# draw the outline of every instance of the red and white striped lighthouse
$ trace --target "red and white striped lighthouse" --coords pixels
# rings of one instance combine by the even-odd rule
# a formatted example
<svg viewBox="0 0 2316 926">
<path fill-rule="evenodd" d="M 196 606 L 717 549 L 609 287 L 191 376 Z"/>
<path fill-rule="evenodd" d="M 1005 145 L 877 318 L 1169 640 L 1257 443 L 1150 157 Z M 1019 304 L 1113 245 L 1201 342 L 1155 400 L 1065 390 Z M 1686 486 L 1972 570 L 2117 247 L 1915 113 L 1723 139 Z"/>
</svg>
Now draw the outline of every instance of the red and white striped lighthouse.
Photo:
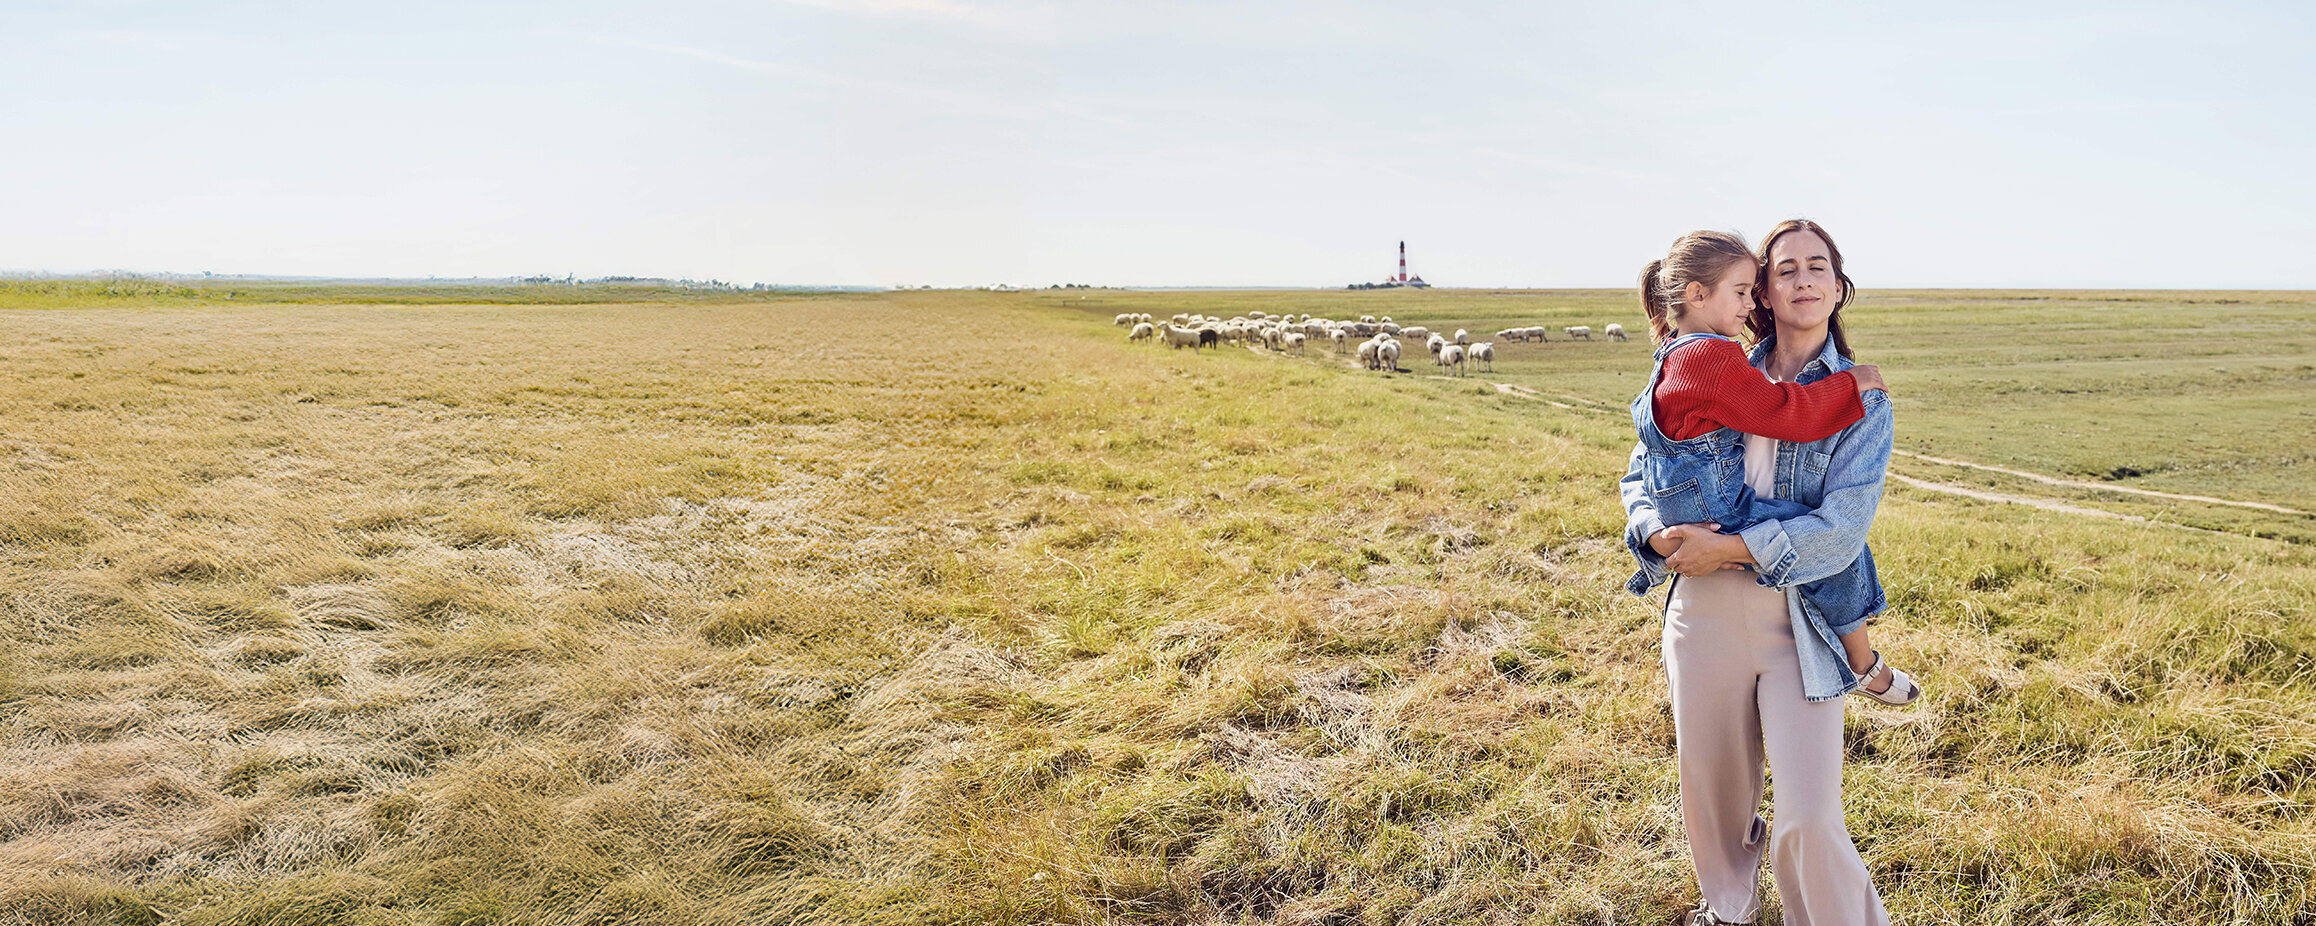
<svg viewBox="0 0 2316 926">
<path fill-rule="evenodd" d="M 1404 240 L 1399 243 L 1399 268 L 1396 281 L 1404 283 L 1408 280 L 1405 241 Z"/>
</svg>

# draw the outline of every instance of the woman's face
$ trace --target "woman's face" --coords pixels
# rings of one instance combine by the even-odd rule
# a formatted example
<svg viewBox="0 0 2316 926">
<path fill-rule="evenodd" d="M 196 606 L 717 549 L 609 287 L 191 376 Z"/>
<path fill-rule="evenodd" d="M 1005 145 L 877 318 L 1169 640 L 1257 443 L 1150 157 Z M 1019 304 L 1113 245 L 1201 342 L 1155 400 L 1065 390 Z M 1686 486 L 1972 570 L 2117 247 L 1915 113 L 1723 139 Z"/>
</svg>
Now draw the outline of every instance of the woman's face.
<svg viewBox="0 0 2316 926">
<path fill-rule="evenodd" d="M 1831 259 L 1831 250 L 1820 236 L 1808 230 L 1796 230 L 1780 236 L 1770 249 L 1763 300 L 1780 324 L 1800 330 L 1809 330 L 1825 325 L 1843 296 Z"/>
</svg>

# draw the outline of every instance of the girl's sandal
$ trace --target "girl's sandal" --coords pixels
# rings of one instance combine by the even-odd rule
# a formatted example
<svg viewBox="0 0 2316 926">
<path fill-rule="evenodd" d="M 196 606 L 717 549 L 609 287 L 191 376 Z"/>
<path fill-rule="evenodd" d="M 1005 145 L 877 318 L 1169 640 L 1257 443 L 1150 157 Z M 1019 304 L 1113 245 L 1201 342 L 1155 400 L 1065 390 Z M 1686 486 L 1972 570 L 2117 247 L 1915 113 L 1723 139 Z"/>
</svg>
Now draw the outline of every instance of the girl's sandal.
<svg viewBox="0 0 2316 926">
<path fill-rule="evenodd" d="M 1877 649 L 1873 665 L 1863 676 L 1856 690 L 1884 703 L 1901 706 L 1911 704 L 1921 696 L 1921 689 L 1909 675 L 1888 665 Z M 1882 692 L 1876 692 L 1866 687 L 1865 681 L 1876 678 L 1886 671 L 1892 676 L 1889 685 Z"/>
</svg>

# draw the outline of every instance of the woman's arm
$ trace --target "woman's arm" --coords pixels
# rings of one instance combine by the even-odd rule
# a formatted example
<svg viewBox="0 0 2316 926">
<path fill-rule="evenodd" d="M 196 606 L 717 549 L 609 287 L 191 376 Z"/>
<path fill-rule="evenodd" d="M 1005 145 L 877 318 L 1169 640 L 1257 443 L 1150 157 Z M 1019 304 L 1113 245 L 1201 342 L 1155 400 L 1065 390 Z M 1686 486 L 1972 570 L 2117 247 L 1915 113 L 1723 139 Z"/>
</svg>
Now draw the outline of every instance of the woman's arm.
<svg viewBox="0 0 2316 926">
<path fill-rule="evenodd" d="M 1681 575 L 1695 578 L 1718 570 L 1742 568 L 1755 562 L 1742 536 L 1719 533 L 1714 524 L 1684 524 L 1668 527 L 1652 539 L 1652 544 L 1664 557 L 1665 568 Z"/>
<path fill-rule="evenodd" d="M 1865 414 L 1858 424 L 1838 438 L 1825 470 L 1822 494 L 1811 514 L 1762 522 L 1739 532 L 1757 564 L 1761 585 L 1779 587 L 1808 583 L 1839 573 L 1861 554 L 1881 497 L 1894 434 L 1893 414 L 1886 394 L 1878 391 L 1865 394 Z M 1796 465 L 1811 465 L 1805 457 Z"/>
</svg>

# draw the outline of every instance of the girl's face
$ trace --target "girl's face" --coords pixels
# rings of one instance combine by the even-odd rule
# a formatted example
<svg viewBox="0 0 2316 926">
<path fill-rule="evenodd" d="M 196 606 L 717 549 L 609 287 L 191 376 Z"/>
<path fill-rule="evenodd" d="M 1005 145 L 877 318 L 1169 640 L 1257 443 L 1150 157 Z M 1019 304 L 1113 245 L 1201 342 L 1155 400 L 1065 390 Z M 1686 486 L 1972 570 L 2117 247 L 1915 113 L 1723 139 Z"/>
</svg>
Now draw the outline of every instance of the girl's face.
<svg viewBox="0 0 2316 926">
<path fill-rule="evenodd" d="M 1780 324 L 1800 330 L 1811 330 L 1825 325 L 1841 299 L 1842 291 L 1830 257 L 1831 250 L 1820 236 L 1807 230 L 1797 230 L 1780 236 L 1770 250 L 1766 289 L 1761 296 Z"/>
<path fill-rule="evenodd" d="M 1689 283 L 1683 315 L 1683 322 L 1692 320 L 1703 329 L 1722 336 L 1735 337 L 1742 331 L 1745 317 L 1754 307 L 1753 292 L 1756 268 L 1750 260 L 1728 263 L 1709 290 L 1700 282 Z"/>
</svg>

